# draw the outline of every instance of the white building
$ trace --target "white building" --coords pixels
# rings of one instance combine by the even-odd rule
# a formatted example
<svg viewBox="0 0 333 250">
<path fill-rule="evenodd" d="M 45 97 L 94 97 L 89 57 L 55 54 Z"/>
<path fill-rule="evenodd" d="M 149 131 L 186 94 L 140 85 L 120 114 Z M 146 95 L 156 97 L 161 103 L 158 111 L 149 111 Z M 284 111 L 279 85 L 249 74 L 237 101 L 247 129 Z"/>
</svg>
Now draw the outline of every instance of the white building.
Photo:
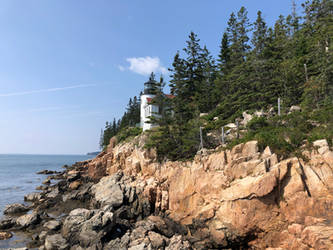
<svg viewBox="0 0 333 250">
<path fill-rule="evenodd" d="M 160 116 L 160 112 L 159 107 L 158 105 L 152 103 L 152 101 L 155 96 L 156 90 L 156 86 L 157 82 L 154 80 L 153 73 L 152 75 L 149 80 L 149 81 L 144 84 L 144 91 L 140 98 L 141 99 L 140 116 L 140 127 L 142 127 L 143 131 L 145 131 L 157 126 L 155 124 L 149 123 L 150 119 L 149 117 L 153 116 L 158 117 Z M 175 96 L 169 95 L 165 95 L 169 98 L 173 98 Z"/>
</svg>

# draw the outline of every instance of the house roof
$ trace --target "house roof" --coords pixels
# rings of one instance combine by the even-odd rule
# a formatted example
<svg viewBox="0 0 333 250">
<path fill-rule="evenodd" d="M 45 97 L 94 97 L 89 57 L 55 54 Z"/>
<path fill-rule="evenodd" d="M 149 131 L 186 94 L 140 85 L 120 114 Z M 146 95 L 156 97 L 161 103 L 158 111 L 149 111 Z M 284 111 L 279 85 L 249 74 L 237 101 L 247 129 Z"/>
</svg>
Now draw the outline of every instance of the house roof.
<svg viewBox="0 0 333 250">
<path fill-rule="evenodd" d="M 176 98 L 175 97 L 175 96 L 170 94 L 165 94 L 166 97 L 170 99 Z"/>
<path fill-rule="evenodd" d="M 165 94 L 166 97 L 170 99 L 171 99 L 175 98 L 175 96 L 170 94 Z M 147 97 L 147 102 L 148 104 L 152 102 L 153 98 Z"/>
</svg>

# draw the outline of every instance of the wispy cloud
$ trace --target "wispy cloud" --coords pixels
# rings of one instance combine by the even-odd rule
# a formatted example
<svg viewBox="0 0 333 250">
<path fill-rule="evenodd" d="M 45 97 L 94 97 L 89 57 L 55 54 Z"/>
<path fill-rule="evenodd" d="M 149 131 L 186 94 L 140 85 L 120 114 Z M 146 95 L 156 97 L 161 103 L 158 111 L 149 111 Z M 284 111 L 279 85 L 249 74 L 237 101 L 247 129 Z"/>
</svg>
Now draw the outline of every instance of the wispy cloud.
<svg viewBox="0 0 333 250">
<path fill-rule="evenodd" d="M 70 110 L 77 109 L 81 106 L 77 106 L 71 105 L 73 106 L 54 106 L 46 107 L 42 107 L 30 109 L 29 108 L 28 112 L 44 112 L 57 111 Z"/>
<path fill-rule="evenodd" d="M 126 68 L 124 66 L 118 65 L 118 69 L 121 71 L 125 71 Z"/>
<path fill-rule="evenodd" d="M 81 88 L 90 87 L 96 86 L 96 84 L 82 84 L 80 85 L 76 85 L 64 87 L 52 88 L 35 90 L 20 92 L 7 93 L 3 94 L 0 93 L 0 97 L 4 97 L 19 96 L 29 95 L 39 93 L 53 92 L 62 91 L 73 89 Z"/>
<path fill-rule="evenodd" d="M 129 70 L 142 75 L 148 75 L 152 72 L 158 73 L 167 73 L 167 69 L 164 67 L 162 65 L 159 58 L 157 57 L 153 57 L 147 56 L 145 57 L 139 57 L 127 58 L 126 61 L 130 62 Z"/>
</svg>

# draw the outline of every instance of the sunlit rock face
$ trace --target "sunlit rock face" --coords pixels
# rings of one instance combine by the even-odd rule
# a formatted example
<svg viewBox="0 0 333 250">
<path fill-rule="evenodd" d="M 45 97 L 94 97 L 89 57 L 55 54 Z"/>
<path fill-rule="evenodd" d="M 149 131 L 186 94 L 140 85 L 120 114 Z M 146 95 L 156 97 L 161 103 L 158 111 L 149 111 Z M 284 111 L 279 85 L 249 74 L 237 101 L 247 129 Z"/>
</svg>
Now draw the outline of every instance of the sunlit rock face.
<svg viewBox="0 0 333 250">
<path fill-rule="evenodd" d="M 131 142 L 116 145 L 112 143 L 105 154 L 101 154 L 94 160 L 89 163 L 89 174 L 93 177 L 112 175 L 120 171 L 131 179 L 130 184 L 153 204 L 155 211 L 164 212 L 172 219 L 184 225 L 188 226 L 191 237 L 195 237 L 203 241 L 211 241 L 217 246 L 227 246 L 231 241 L 244 240 L 249 245 L 261 249 L 267 247 L 279 247 L 293 249 L 321 248 L 326 249 L 333 247 L 332 234 L 333 226 L 331 222 L 333 218 L 333 153 L 325 140 L 315 141 L 313 150 L 304 150 L 303 155 L 307 156 L 308 161 L 294 157 L 279 162 L 278 157 L 267 147 L 263 152 L 259 152 L 258 143 L 253 141 L 238 145 L 230 150 L 207 152 L 196 156 L 192 162 L 171 162 L 157 163 L 156 154 L 153 150 L 148 151 L 143 149 L 144 138 L 138 137 Z"/>
</svg>

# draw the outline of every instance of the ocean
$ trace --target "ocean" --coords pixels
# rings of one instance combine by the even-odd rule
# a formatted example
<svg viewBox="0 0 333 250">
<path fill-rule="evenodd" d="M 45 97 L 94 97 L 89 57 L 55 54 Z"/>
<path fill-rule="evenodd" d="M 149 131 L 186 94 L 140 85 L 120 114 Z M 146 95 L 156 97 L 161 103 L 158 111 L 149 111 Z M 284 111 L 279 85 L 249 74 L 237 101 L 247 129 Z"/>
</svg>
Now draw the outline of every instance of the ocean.
<svg viewBox="0 0 333 250">
<path fill-rule="evenodd" d="M 11 154 L 1 155 L 0 153 L 0 218 L 3 217 L 3 212 L 6 205 L 14 203 L 24 203 L 24 195 L 33 192 L 39 192 L 34 189 L 47 177 L 44 175 L 37 175 L 36 172 L 46 169 L 49 170 L 55 170 L 59 171 L 63 170 L 62 166 L 66 164 L 71 165 L 76 162 L 86 160 L 94 157 L 95 156 L 81 155 L 21 155 Z"/>
</svg>

